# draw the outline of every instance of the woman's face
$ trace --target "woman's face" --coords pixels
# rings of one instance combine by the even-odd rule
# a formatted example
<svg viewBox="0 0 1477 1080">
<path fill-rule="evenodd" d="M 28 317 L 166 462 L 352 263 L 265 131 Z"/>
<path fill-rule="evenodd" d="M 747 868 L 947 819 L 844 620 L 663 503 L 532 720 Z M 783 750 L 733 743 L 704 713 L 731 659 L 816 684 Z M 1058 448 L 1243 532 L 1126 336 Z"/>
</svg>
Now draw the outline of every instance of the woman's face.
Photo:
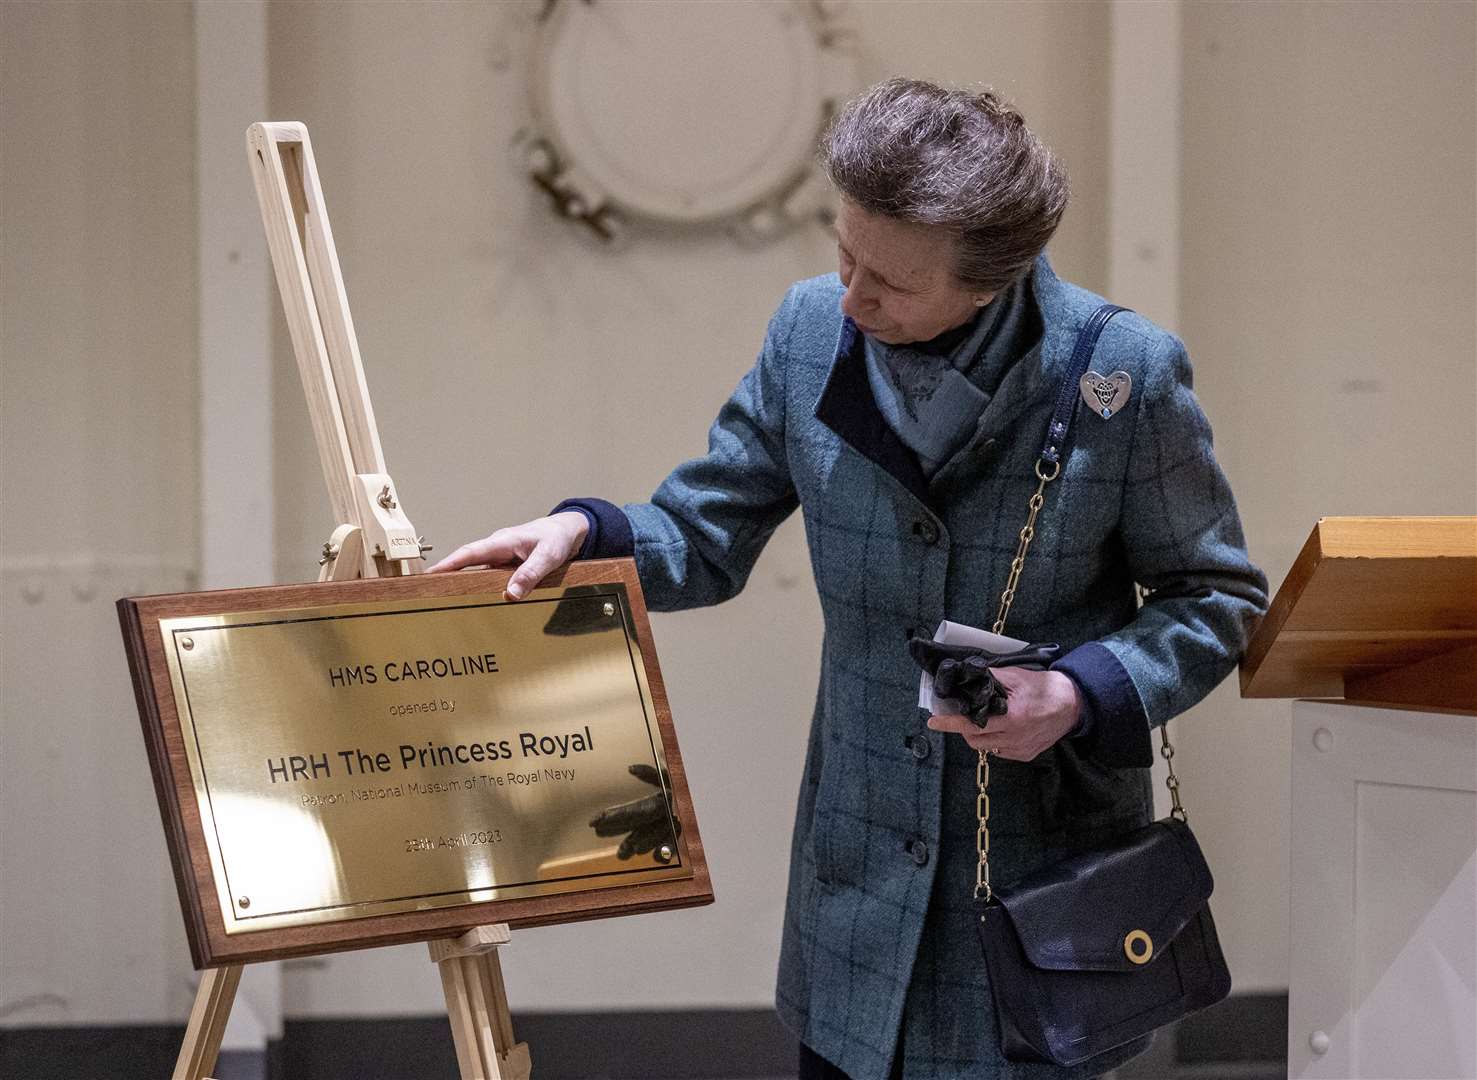
<svg viewBox="0 0 1477 1080">
<path fill-rule="evenodd" d="M 958 285 L 952 271 L 955 240 L 948 232 L 936 227 L 910 223 L 867 212 L 843 197 L 837 220 L 839 275 L 846 289 L 840 308 L 867 335 L 885 343 L 898 344 L 927 340 L 966 322 L 994 294 L 981 294 Z"/>
</svg>

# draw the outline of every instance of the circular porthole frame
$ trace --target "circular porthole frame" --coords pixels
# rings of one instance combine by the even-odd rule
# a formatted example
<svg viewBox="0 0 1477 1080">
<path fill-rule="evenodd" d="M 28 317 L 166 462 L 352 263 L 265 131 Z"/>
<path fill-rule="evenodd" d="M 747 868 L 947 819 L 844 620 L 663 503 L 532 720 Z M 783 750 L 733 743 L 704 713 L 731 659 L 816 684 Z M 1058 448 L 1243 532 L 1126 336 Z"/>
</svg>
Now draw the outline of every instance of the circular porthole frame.
<svg viewBox="0 0 1477 1080">
<path fill-rule="evenodd" d="M 531 181 L 545 192 L 556 214 L 582 225 L 595 239 L 612 244 L 633 231 L 721 229 L 744 243 L 759 244 L 778 238 L 798 225 L 827 218 L 831 200 L 829 188 L 817 172 L 813 157 L 814 142 L 843 100 L 858 87 L 857 38 L 845 21 L 846 3 L 839 0 L 773 0 L 752 12 L 784 32 L 786 56 L 807 59 L 810 68 L 800 82 L 801 97 L 769 143 L 780 151 L 745 178 L 710 196 L 705 192 L 643 189 L 630 173 L 601 158 L 608 153 L 575 113 L 569 94 L 554 81 L 570 69 L 569 49 L 584 47 L 599 6 L 612 0 L 550 0 L 540 14 L 529 72 L 529 99 L 533 120 L 519 139 L 518 150 Z M 643 9 L 626 8 L 620 12 L 626 18 Z"/>
</svg>

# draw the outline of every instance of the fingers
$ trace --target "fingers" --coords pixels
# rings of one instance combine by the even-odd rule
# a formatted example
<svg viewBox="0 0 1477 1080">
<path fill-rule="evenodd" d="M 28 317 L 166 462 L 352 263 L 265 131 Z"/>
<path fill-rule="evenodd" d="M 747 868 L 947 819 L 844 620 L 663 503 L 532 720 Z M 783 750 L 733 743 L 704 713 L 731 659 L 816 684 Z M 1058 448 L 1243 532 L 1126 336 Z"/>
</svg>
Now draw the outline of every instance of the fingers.
<svg viewBox="0 0 1477 1080">
<path fill-rule="evenodd" d="M 921 637 L 915 636 L 910 638 L 908 645 L 910 654 L 917 665 L 936 677 L 939 664 L 945 661 L 960 662 L 968 658 L 980 656 L 980 650 L 970 646 L 948 644 Z"/>
<path fill-rule="evenodd" d="M 584 540 L 587 524 L 582 514 L 562 513 L 497 531 L 482 539 L 463 545 L 429 569 L 430 574 L 472 567 L 517 567 L 505 587 L 505 595 L 514 601 L 523 598 L 548 575 L 573 557 Z"/>
<path fill-rule="evenodd" d="M 998 731 L 981 729 L 966 717 L 960 714 L 940 714 L 931 716 L 926 725 L 929 729 L 961 736 L 973 750 L 994 749 L 1001 741 Z"/>
<path fill-rule="evenodd" d="M 982 717 L 1004 714 L 1007 710 L 1007 691 L 993 676 L 984 658 L 976 656 L 962 661 L 946 660 L 939 665 L 935 678 L 935 691 L 937 695 L 957 701 L 964 706 L 964 712 L 983 723 Z"/>
<path fill-rule="evenodd" d="M 428 573 L 446 572 L 471 567 L 493 567 L 511 565 L 516 561 L 510 535 L 514 530 L 501 529 L 484 538 L 464 544 L 428 569 Z"/>
<path fill-rule="evenodd" d="M 660 793 L 608 808 L 589 821 L 598 836 L 609 836 L 618 835 L 656 821 L 665 821 L 667 817 L 666 799 Z"/>
<path fill-rule="evenodd" d="M 937 714 L 929 717 L 926 725 L 929 729 L 967 736 L 972 735 L 983 735 L 982 731 L 966 717 L 960 714 Z"/>
<path fill-rule="evenodd" d="M 520 599 L 537 586 L 540 581 L 568 560 L 572 553 L 567 547 L 546 536 L 538 541 L 509 580 L 505 590 L 508 597 L 515 600 Z"/>
<path fill-rule="evenodd" d="M 645 854 L 654 850 L 660 845 L 671 840 L 671 830 L 665 821 L 658 821 L 633 830 L 622 842 L 617 851 L 617 857 L 624 860 L 638 854 Z"/>
<path fill-rule="evenodd" d="M 1036 756 L 1039 751 L 1031 748 L 1021 734 L 1004 724 L 1001 719 L 992 718 L 990 724 L 984 729 L 979 728 L 969 718 L 959 714 L 940 714 L 929 717 L 926 725 L 929 729 L 961 736 L 968 746 L 974 751 L 988 751 L 1002 758 L 1024 761 Z"/>
<path fill-rule="evenodd" d="M 639 780 L 657 787 L 663 786 L 663 779 L 658 773 L 654 766 L 639 763 L 628 766 L 628 772 Z"/>
</svg>

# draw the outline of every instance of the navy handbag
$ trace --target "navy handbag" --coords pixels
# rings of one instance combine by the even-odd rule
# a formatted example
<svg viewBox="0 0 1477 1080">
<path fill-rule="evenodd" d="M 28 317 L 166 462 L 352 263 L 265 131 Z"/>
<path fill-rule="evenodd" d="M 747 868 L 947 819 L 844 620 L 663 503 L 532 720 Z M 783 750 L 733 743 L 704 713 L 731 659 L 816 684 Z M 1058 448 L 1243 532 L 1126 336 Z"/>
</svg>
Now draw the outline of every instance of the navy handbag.
<svg viewBox="0 0 1477 1080">
<path fill-rule="evenodd" d="M 1146 825 L 1117 842 L 1049 866 L 995 892 L 981 907 L 978 927 L 1001 1028 L 1002 1049 L 1009 1059 L 1076 1065 L 1227 997 L 1231 981 L 1208 906 L 1213 879 L 1187 823 L 1172 817 Z"/>
<path fill-rule="evenodd" d="M 1162 753 L 1170 765 L 1168 781 L 1175 805 L 1170 817 L 1142 827 L 1116 841 L 1046 866 L 1002 888 L 991 888 L 988 865 L 989 754 L 981 751 L 978 764 L 979 864 L 975 894 L 979 934 L 1001 1030 L 1002 1049 L 1007 1059 L 1078 1065 L 1228 996 L 1231 981 L 1208 905 L 1213 883 L 1209 868 L 1186 821 L 1172 764 L 1173 748 L 1161 726 Z M 1091 316 L 1079 335 L 1036 470 L 1039 481 L 993 629 L 1002 633 L 1047 485 L 1059 475 L 1081 383 L 1101 329 L 1121 308 L 1105 304 Z"/>
</svg>

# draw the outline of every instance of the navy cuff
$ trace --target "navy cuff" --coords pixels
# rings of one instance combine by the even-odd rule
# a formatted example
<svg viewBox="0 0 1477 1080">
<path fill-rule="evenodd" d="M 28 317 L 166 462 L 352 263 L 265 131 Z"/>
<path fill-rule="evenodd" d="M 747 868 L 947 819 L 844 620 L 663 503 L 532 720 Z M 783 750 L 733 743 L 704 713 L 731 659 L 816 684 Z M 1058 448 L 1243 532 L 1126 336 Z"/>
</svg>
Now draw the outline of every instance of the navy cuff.
<svg viewBox="0 0 1477 1080">
<path fill-rule="evenodd" d="M 634 536 L 629 520 L 621 509 L 614 504 L 599 498 L 577 498 L 564 500 L 549 512 L 550 516 L 557 513 L 572 511 L 584 514 L 589 526 L 583 545 L 576 558 L 582 559 L 630 556 L 634 554 Z"/>
<path fill-rule="evenodd" d="M 1072 651 L 1052 665 L 1052 670 L 1062 671 L 1075 681 L 1082 692 L 1085 725 L 1080 722 L 1081 734 L 1074 734 L 1084 755 L 1102 764 L 1115 767 L 1152 767 L 1153 755 L 1147 715 L 1127 670 L 1107 647 L 1097 642 L 1090 642 Z"/>
<path fill-rule="evenodd" d="M 1067 737 L 1075 739 L 1085 737 L 1093 731 L 1096 724 L 1096 713 L 1092 700 L 1077 679 L 1068 674 L 1077 688 L 1080 707 L 1079 717 L 1074 728 L 1068 733 Z"/>
</svg>

